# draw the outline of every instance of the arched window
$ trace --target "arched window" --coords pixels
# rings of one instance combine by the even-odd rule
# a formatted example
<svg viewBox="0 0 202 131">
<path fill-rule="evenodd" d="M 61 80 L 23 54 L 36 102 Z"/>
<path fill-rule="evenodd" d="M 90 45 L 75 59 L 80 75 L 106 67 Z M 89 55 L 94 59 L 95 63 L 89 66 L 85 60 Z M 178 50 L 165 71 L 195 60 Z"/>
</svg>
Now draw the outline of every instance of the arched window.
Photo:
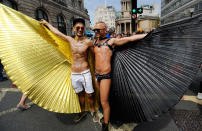
<svg viewBox="0 0 202 131">
<path fill-rule="evenodd" d="M 80 9 L 82 9 L 82 1 L 78 1 L 79 10 Z"/>
<path fill-rule="evenodd" d="M 62 15 L 58 15 L 57 18 L 58 26 L 58 30 L 63 33 L 66 34 L 67 34 L 66 29 L 66 24 L 64 20 L 64 17 Z"/>
<path fill-rule="evenodd" d="M 71 0 L 73 8 L 74 6 L 75 8 L 75 0 Z"/>
<path fill-rule="evenodd" d="M 46 12 L 41 9 L 37 9 L 36 12 L 36 19 L 39 20 L 43 19 L 47 21 L 48 21 L 48 17 L 46 13 L 44 13 Z"/>
<path fill-rule="evenodd" d="M 7 6 L 16 10 L 17 10 L 17 6 L 16 2 L 15 2 L 11 0 L 0 0 L 0 4 L 1 3 Z"/>
</svg>

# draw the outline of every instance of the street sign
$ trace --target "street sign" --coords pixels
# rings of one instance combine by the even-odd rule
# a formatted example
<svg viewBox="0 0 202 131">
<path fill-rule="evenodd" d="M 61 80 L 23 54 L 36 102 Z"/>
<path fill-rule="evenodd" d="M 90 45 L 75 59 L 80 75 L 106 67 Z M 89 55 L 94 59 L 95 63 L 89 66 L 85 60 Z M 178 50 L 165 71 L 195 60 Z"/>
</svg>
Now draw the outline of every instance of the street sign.
<svg viewBox="0 0 202 131">
<path fill-rule="evenodd" d="M 143 12 L 143 8 L 137 8 L 137 12 L 138 14 L 142 14 Z"/>
</svg>

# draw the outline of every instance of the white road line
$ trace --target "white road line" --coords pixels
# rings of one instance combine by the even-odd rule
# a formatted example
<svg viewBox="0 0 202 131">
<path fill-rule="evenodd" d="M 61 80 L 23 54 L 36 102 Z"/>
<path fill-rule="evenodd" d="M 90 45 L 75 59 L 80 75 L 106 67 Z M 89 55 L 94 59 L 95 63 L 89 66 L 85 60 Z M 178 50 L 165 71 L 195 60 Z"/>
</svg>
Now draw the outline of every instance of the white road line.
<svg viewBox="0 0 202 131">
<path fill-rule="evenodd" d="M 19 108 L 15 107 L 1 112 L 0 113 L 0 117 L 6 114 L 14 112 L 18 110 L 18 109 Z M 30 103 L 27 103 L 27 105 L 31 105 L 30 106 L 34 104 L 32 102 L 28 102 Z"/>
<path fill-rule="evenodd" d="M 13 112 L 14 112 L 18 110 L 15 106 L 15 108 L 11 108 L 11 109 L 0 112 L 0 117 L 3 115 Z"/>
<path fill-rule="evenodd" d="M 0 92 L 0 103 L 6 94 L 6 92 Z"/>
<path fill-rule="evenodd" d="M 182 99 L 182 100 L 191 101 L 202 105 L 202 100 L 199 100 L 195 97 L 197 96 L 192 96 L 184 95 Z"/>
<path fill-rule="evenodd" d="M 21 92 L 16 88 L 0 88 L 0 91 L 5 92 Z"/>
</svg>

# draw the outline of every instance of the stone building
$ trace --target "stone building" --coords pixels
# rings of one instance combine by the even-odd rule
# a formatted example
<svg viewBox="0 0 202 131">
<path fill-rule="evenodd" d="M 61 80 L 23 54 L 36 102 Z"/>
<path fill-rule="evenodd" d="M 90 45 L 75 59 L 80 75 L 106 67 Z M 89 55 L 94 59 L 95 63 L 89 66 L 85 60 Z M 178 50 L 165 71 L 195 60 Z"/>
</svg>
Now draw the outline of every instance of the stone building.
<svg viewBox="0 0 202 131">
<path fill-rule="evenodd" d="M 138 31 L 139 30 L 143 30 L 144 32 L 148 32 L 160 26 L 160 18 L 158 5 L 156 2 L 155 4 L 151 6 L 152 5 L 142 5 L 141 8 L 143 8 L 143 12 L 142 14 L 138 14 L 136 21 Z"/>
<path fill-rule="evenodd" d="M 115 28 L 115 24 L 116 14 L 115 10 L 113 6 L 100 6 L 96 8 L 94 15 L 94 23 L 101 21 L 105 22 L 110 30 L 110 28 Z"/>
<path fill-rule="evenodd" d="M 147 32 L 153 29 L 158 27 L 160 22 L 159 22 L 160 20 L 158 10 L 158 4 L 154 4 L 153 6 L 147 5 L 142 5 L 141 7 L 143 8 L 143 12 L 142 14 L 138 14 L 135 23 L 136 27 Z M 131 14 L 132 6 L 131 4 L 131 0 L 121 0 L 121 16 L 119 15 L 117 15 L 116 24 L 116 32 L 117 34 L 124 33 L 128 33 L 132 34 Z"/>
<path fill-rule="evenodd" d="M 161 0 L 161 25 L 169 24 L 170 23 L 179 21 L 188 17 L 192 17 L 194 15 L 198 15 L 196 14 L 202 13 L 202 0 Z"/>
<path fill-rule="evenodd" d="M 132 34 L 132 30 L 131 17 L 131 8 L 132 8 L 131 4 L 131 0 L 121 0 L 121 17 L 117 17 L 116 22 L 116 33 L 125 33 L 130 32 L 128 33 Z"/>
<path fill-rule="evenodd" d="M 84 0 L 0 0 L 0 3 L 6 5 L 31 17 L 38 20 L 43 19 L 47 20 L 50 23 L 55 27 L 56 27 L 62 32 L 68 35 L 72 35 L 73 33 L 72 29 L 73 23 L 74 22 L 72 22 L 74 18 L 81 18 L 85 19 L 87 28 L 90 27 L 90 19 L 88 14 L 87 9 L 84 8 Z"/>
</svg>

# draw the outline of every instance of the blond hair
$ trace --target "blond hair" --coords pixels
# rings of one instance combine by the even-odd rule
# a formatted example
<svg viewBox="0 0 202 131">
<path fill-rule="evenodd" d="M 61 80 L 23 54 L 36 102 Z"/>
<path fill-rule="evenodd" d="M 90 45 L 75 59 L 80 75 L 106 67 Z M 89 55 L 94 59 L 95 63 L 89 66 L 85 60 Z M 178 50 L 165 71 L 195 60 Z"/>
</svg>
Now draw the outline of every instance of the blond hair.
<svg viewBox="0 0 202 131">
<path fill-rule="evenodd" d="M 107 30 L 107 26 L 106 23 L 102 21 L 99 21 L 95 23 L 97 24 L 101 24 L 99 23 L 103 24 L 104 24 L 104 25 Z"/>
</svg>

